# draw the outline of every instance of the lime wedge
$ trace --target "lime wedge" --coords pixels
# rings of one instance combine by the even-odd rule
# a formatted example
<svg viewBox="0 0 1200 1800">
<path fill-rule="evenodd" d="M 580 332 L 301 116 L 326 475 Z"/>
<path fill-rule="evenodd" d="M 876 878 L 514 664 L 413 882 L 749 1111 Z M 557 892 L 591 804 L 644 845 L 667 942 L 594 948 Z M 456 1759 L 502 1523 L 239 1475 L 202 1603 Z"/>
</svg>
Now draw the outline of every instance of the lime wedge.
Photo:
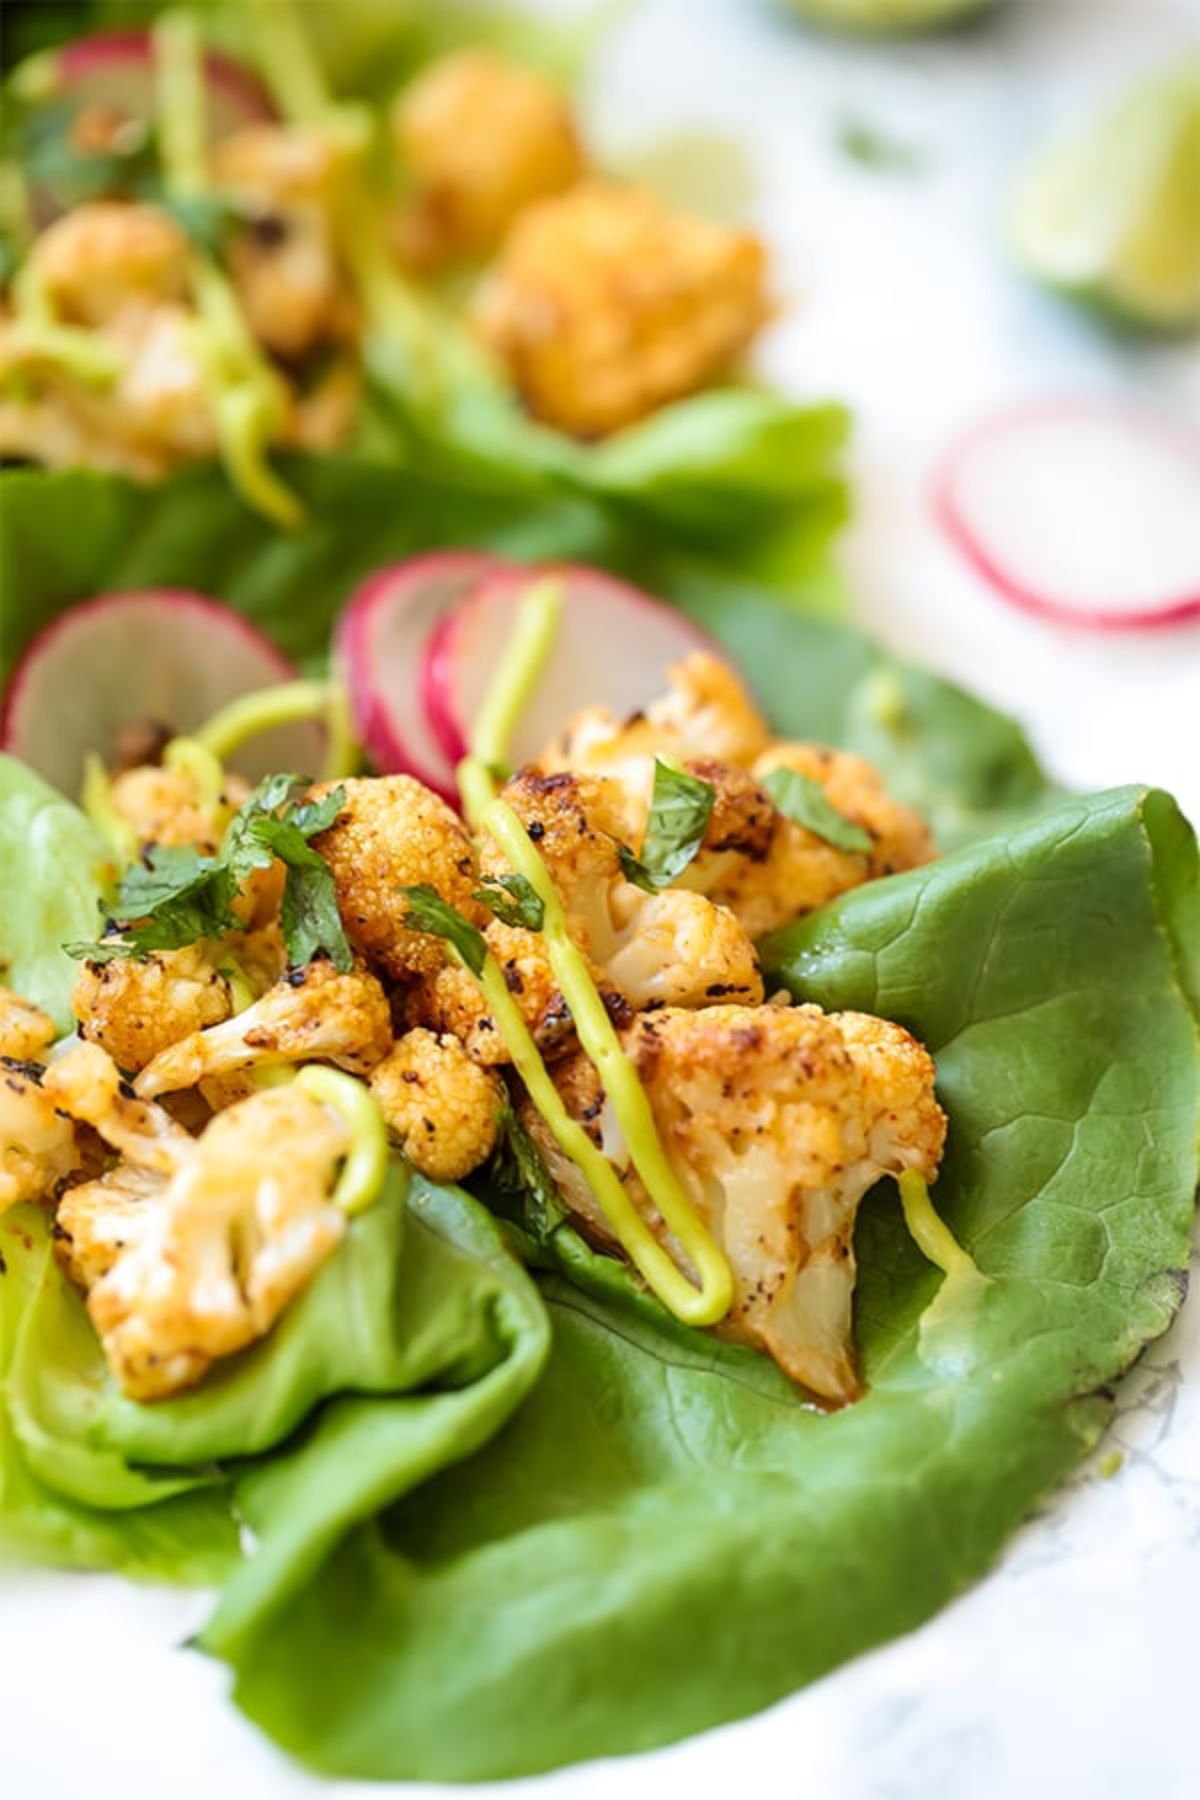
<svg viewBox="0 0 1200 1800">
<path fill-rule="evenodd" d="M 885 35 L 930 30 L 981 9 L 992 0 L 784 0 L 784 4 L 792 11 L 820 23 L 844 30 Z"/>
<path fill-rule="evenodd" d="M 1030 273 L 1049 285 L 1150 328 L 1175 329 L 1200 323 L 1200 55 L 1199 51 L 1174 68 L 1146 79 L 1077 134 L 1052 143 L 1033 160 L 1017 188 L 1011 218 L 1012 241 L 1017 258 Z"/>
</svg>

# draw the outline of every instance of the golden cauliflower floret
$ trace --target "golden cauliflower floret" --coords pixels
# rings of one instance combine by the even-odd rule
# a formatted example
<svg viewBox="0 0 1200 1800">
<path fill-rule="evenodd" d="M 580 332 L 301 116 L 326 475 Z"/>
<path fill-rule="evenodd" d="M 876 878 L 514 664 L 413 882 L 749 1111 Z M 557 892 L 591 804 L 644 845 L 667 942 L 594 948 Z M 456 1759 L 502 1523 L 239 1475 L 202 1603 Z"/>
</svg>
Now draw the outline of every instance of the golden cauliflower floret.
<svg viewBox="0 0 1200 1800">
<path fill-rule="evenodd" d="M 592 179 L 524 210 L 513 223 L 477 306 L 478 325 L 534 416 L 583 437 L 601 436 L 644 417 L 662 405 L 696 391 L 725 371 L 756 334 L 768 314 L 763 247 L 754 236 L 670 210 L 647 189 Z"/>
<path fill-rule="evenodd" d="M 0 1212 L 23 1201 L 38 1200 L 53 1194 L 59 1185 L 79 1167 L 81 1160 L 73 1123 L 56 1109 L 55 1097 L 43 1087 L 43 1075 L 37 1064 L 0 1056 Z"/>
<path fill-rule="evenodd" d="M 778 768 L 791 768 L 820 783 L 833 806 L 872 838 L 872 848 L 865 853 L 871 879 L 906 870 L 930 861 L 935 852 L 929 827 L 918 813 L 896 801 L 888 792 L 880 772 L 869 762 L 856 754 L 804 743 L 777 741 L 757 759 L 752 771 L 759 780 Z"/>
<path fill-rule="evenodd" d="M 392 1041 L 391 1016 L 387 998 L 378 980 L 363 967 L 343 973 L 323 958 L 293 971 L 245 1010 L 219 1024 L 194 1033 L 169 1046 L 143 1068 L 135 1084 L 138 1095 L 147 1099 L 249 1069 L 316 1060 L 330 1061 L 352 1073 L 364 1074 L 386 1055 Z"/>
<path fill-rule="evenodd" d="M 516 215 L 531 202 L 569 187 L 584 173 L 585 158 L 567 102 L 547 79 L 485 50 L 463 50 L 431 63 L 397 98 L 390 118 L 395 155 L 416 193 L 401 219 L 398 248 L 405 261 L 418 268 L 458 255 L 486 250 L 495 245 Z"/>
<path fill-rule="evenodd" d="M 697 651 L 669 669 L 667 691 L 644 710 L 621 722 L 606 707 L 586 707 L 567 722 L 538 755 L 538 767 L 550 772 L 567 770 L 610 779 L 619 784 L 633 825 L 640 830 L 650 806 L 656 757 L 687 764 L 697 761 L 746 768 L 770 743 L 768 728 L 730 666 L 708 652 Z M 734 801 L 733 774 L 720 777 L 729 787 L 729 801 L 717 800 L 728 825 L 731 816 L 726 807 L 745 806 L 744 798 Z"/>
<path fill-rule="evenodd" d="M 56 1027 L 48 1015 L 33 1003 L 6 987 L 0 986 L 0 1058 L 22 1061 L 39 1061 L 57 1035 Z"/>
<path fill-rule="evenodd" d="M 345 1228 L 344 1215 L 329 1202 L 337 1165 L 349 1148 L 348 1128 L 338 1114 L 293 1086 L 253 1095 L 214 1117 L 162 1193 L 144 1200 L 145 1218 L 130 1212 L 137 1203 L 126 1189 L 115 1187 L 111 1199 L 117 1214 L 106 1241 L 100 1194 L 93 1190 L 86 1230 L 101 1264 L 113 1236 L 125 1242 L 88 1294 L 87 1304 L 109 1364 L 127 1396 L 154 1401 L 198 1382 L 214 1360 L 239 1350 L 263 1336 L 339 1243 Z M 79 1231 L 78 1204 L 67 1222 Z"/>
<path fill-rule="evenodd" d="M 409 775 L 344 780 L 345 804 L 334 825 L 311 841 L 333 873 L 339 908 L 348 938 L 364 956 L 394 980 L 437 970 L 446 960 L 445 940 L 411 929 L 405 922 L 410 906 L 402 888 L 426 884 L 473 923 L 483 926 L 488 914 L 472 897 L 478 882 L 475 851 L 465 827 L 448 805 Z M 312 798 L 321 798 L 334 783 L 313 789 Z"/>
<path fill-rule="evenodd" d="M 153 205 L 98 199 L 76 207 L 55 220 L 35 239 L 28 262 L 29 276 L 61 320 L 91 328 L 107 326 L 131 302 L 139 308 L 164 301 L 182 301 L 187 293 L 189 248 L 185 233 L 170 215 Z"/>
<path fill-rule="evenodd" d="M 71 1006 L 84 1038 L 103 1047 L 122 1070 L 135 1073 L 178 1040 L 229 1018 L 233 1006 L 228 981 L 198 946 L 154 953 L 144 959 L 126 958 L 82 964 L 75 981 Z"/>
<path fill-rule="evenodd" d="M 111 1056 L 98 1045 L 80 1041 L 47 1068 L 42 1084 L 45 1095 L 67 1117 L 94 1129 L 109 1147 L 140 1167 L 167 1175 L 174 1173 L 189 1152 L 192 1141 L 188 1133 L 165 1110 L 138 1097 L 126 1083 Z"/>
<path fill-rule="evenodd" d="M 343 186 L 345 151 L 319 129 L 255 123 L 225 135 L 213 148 L 214 183 L 232 199 L 246 223 L 231 234 L 227 252 L 229 269 L 243 309 L 255 337 L 276 355 L 295 359 L 310 353 L 319 343 L 343 340 L 353 327 L 353 302 L 336 253 L 335 217 Z"/>
<path fill-rule="evenodd" d="M 67 1188 L 56 1210 L 54 1234 L 56 1253 L 71 1281 L 89 1291 L 142 1236 L 154 1215 L 148 1203 L 159 1199 L 166 1189 L 167 1179 L 163 1174 L 123 1161 L 97 1179 Z"/>
<path fill-rule="evenodd" d="M 206 855 L 216 853 L 231 815 L 249 794 L 245 783 L 233 773 L 226 773 L 224 790 L 215 802 L 205 793 L 196 775 L 186 767 L 169 768 L 148 764 L 126 769 L 111 778 L 111 801 L 118 815 L 133 827 L 141 844 L 169 847 L 193 846 Z"/>
<path fill-rule="evenodd" d="M 486 1160 L 494 1146 L 506 1093 L 499 1076 L 473 1062 L 456 1036 L 419 1029 L 408 1031 L 370 1075 L 370 1087 L 384 1115 L 391 1137 L 416 1168 L 434 1181 L 459 1181 Z"/>
<path fill-rule="evenodd" d="M 614 892 L 612 911 L 617 934 L 603 964 L 607 978 L 635 1011 L 666 1006 L 698 1008 L 725 1001 L 753 1005 L 763 999 L 763 983 L 753 944 L 735 915 L 696 892 L 669 889 L 651 896 L 624 882 Z"/>
<path fill-rule="evenodd" d="M 613 781 L 564 771 L 549 775 L 525 769 L 502 790 L 538 846 L 561 899 L 572 938 L 588 958 L 600 988 L 611 988 L 633 1010 L 662 1005 L 704 1006 L 732 995 L 752 1003 L 762 998 L 762 986 L 753 947 L 737 920 L 699 894 L 676 889 L 650 895 L 623 879 L 617 845 L 628 815 L 620 787 Z M 505 865 L 487 848 L 482 859 L 485 871 Z M 514 932 L 516 939 L 532 937 L 536 954 L 546 955 L 536 934 Z"/>
<path fill-rule="evenodd" d="M 826 1015 L 814 1006 L 748 1008 L 730 1005 L 698 1013 L 670 1010 L 638 1019 L 625 1037 L 625 1046 L 647 1091 L 662 1142 L 695 1208 L 731 1261 L 736 1295 L 722 1333 L 767 1351 L 787 1374 L 827 1401 L 841 1404 L 859 1393 L 852 1340 L 853 1234 L 860 1199 L 881 1176 L 913 1169 L 932 1182 L 939 1166 L 947 1124 L 934 1092 L 934 1066 L 927 1052 L 900 1025 L 855 1014 Z M 620 1168 L 633 1199 L 658 1235 L 680 1256 L 629 1164 L 589 1069 L 577 1058 L 554 1074 L 564 1098 Z M 592 1235 L 607 1242 L 611 1234 L 590 1193 L 528 1107 L 522 1112 L 568 1202 Z"/>
<path fill-rule="evenodd" d="M 755 861 L 745 859 L 718 869 L 704 888 L 712 898 L 736 912 L 752 938 L 758 938 L 868 880 L 919 865 L 932 857 L 934 847 L 927 827 L 917 814 L 891 799 L 877 771 L 859 756 L 801 744 L 778 744 L 755 760 L 754 773 L 760 779 L 779 767 L 793 768 L 820 784 L 836 810 L 870 836 L 871 848 L 860 852 L 839 849 L 799 823 L 779 816 L 767 855 Z"/>
</svg>

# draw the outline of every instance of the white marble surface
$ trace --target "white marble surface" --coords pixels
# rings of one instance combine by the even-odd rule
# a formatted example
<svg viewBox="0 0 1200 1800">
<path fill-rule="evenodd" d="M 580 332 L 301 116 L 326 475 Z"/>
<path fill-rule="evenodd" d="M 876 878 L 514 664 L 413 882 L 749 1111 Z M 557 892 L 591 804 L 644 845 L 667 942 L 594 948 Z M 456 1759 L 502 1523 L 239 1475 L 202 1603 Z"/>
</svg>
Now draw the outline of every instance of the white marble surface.
<svg viewBox="0 0 1200 1800">
<path fill-rule="evenodd" d="M 675 127 L 715 125 L 745 140 L 757 164 L 756 212 L 780 251 L 783 288 L 795 311 L 775 328 L 763 359 L 773 376 L 797 390 L 845 396 L 857 411 L 860 512 L 846 552 L 862 621 L 904 652 L 952 674 L 1023 718 L 1055 773 L 1082 786 L 1145 777 L 1169 784 L 1200 818 L 1200 628 L 1104 639 L 1035 623 L 998 603 L 937 539 L 923 497 L 931 462 L 957 428 L 993 404 L 1049 392 L 1133 391 L 1200 413 L 1197 349 L 1121 346 L 1023 286 L 1005 267 L 994 224 L 1007 173 L 1032 138 L 1098 88 L 1200 36 L 1200 6 L 1186 0 L 1013 0 L 985 27 L 936 43 L 853 49 L 793 30 L 750 0 L 648 0 L 605 57 L 591 92 L 595 131 L 624 153 Z M 993 1576 L 920 1631 L 861 1660 L 763 1716 L 657 1755 L 506 1787 L 511 1800 L 598 1800 L 758 1791 L 817 1800 L 1186 1800 L 1200 1793 L 1196 1644 L 1200 1643 L 1200 1307 L 1193 1305 L 1122 1386 L 1118 1422 L 1103 1449 L 1017 1538 Z M 214 1800 L 347 1800 L 381 1790 L 315 1782 L 291 1768 L 224 1703 L 218 1668 L 176 1648 L 202 1610 L 195 1597 L 132 1590 L 118 1581 L 23 1572 L 0 1575 L 0 1789 L 7 1800 Z M 920 175 L 870 173 L 844 161 L 833 146 L 837 118 L 847 111 L 912 142 L 926 159 Z"/>
</svg>

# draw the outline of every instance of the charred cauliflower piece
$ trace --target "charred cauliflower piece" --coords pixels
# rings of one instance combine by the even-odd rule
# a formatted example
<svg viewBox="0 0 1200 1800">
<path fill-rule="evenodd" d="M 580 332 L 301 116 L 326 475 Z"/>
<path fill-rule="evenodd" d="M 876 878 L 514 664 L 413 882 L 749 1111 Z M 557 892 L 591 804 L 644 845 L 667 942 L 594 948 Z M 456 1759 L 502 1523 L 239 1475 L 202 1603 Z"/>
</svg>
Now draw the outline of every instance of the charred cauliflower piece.
<svg viewBox="0 0 1200 1800">
<path fill-rule="evenodd" d="M 246 223 L 231 234 L 228 250 L 230 272 L 249 326 L 260 343 L 284 359 L 300 359 L 322 344 L 346 340 L 353 328 L 353 304 L 338 261 L 334 224 L 342 186 L 344 151 L 318 129 L 255 123 L 226 134 L 213 148 L 213 181 L 229 196 Z"/>
<path fill-rule="evenodd" d="M 0 1212 L 24 1201 L 38 1200 L 54 1193 L 58 1186 L 80 1166 L 79 1148 L 72 1122 L 57 1110 L 53 1094 L 44 1090 L 42 1069 L 35 1063 L 0 1055 Z"/>
<path fill-rule="evenodd" d="M 793 768 L 820 784 L 836 809 L 871 838 L 871 848 L 860 853 L 840 850 L 796 822 L 779 816 L 765 857 L 736 859 L 707 869 L 700 858 L 698 876 L 710 897 L 736 913 L 751 937 L 756 939 L 866 881 L 923 864 L 935 854 L 930 834 L 922 818 L 890 797 L 874 767 L 856 755 L 803 744 L 780 743 L 755 760 L 754 774 L 760 779 L 776 768 Z"/>
<path fill-rule="evenodd" d="M 338 1161 L 350 1147 L 347 1129 L 339 1115 L 293 1086 L 258 1093 L 214 1117 L 162 1192 L 143 1198 L 119 1182 L 75 1200 L 64 1224 L 72 1239 L 71 1263 L 82 1275 L 103 1267 L 86 1301 L 110 1366 L 128 1397 L 145 1401 L 166 1397 L 198 1382 L 213 1361 L 260 1339 L 334 1249 L 345 1231 L 345 1217 L 329 1200 Z"/>
<path fill-rule="evenodd" d="M 698 1013 L 670 1010 L 639 1019 L 625 1036 L 625 1045 L 646 1088 L 665 1148 L 698 1213 L 728 1256 L 735 1276 L 735 1300 L 721 1333 L 766 1351 L 789 1376 L 829 1403 L 844 1404 L 859 1393 L 852 1343 L 853 1231 L 860 1199 L 881 1176 L 915 1169 L 932 1182 L 941 1157 L 947 1123 L 934 1094 L 934 1066 L 927 1052 L 900 1026 L 862 1014 L 823 1014 L 816 1006 L 751 1008 L 730 1005 Z M 581 1057 L 553 1072 L 568 1105 L 623 1171 L 632 1197 L 659 1236 L 667 1238 L 620 1144 L 604 1141 L 613 1134 L 593 1070 Z M 567 1201 L 592 1236 L 608 1241 L 606 1224 L 576 1168 L 562 1156 L 537 1115 L 526 1105 L 522 1114 Z"/>
<path fill-rule="evenodd" d="M 104 1048 L 122 1070 L 135 1073 L 179 1040 L 230 1018 L 232 1005 L 229 983 L 198 946 L 156 953 L 142 959 L 122 958 L 100 963 L 84 963 L 79 970 L 71 999 L 81 1037 Z"/>
<path fill-rule="evenodd" d="M 415 1029 L 406 1033 L 370 1075 L 370 1087 L 381 1108 L 391 1136 L 414 1167 L 434 1181 L 458 1181 L 469 1174 L 491 1155 L 506 1094 L 498 1076 L 473 1062 L 456 1036 Z"/>
<path fill-rule="evenodd" d="M 226 1076 L 245 1069 L 324 1059 L 354 1073 L 365 1073 L 386 1055 L 392 1040 L 390 1011 L 385 993 L 376 978 L 363 968 L 340 974 L 329 961 L 319 960 L 292 972 L 247 1009 L 221 1023 L 193 1033 L 169 1046 L 144 1067 L 135 1084 L 138 1095 L 145 1099 L 193 1087 L 204 1080 Z"/>
<path fill-rule="evenodd" d="M 526 769 L 507 784 L 502 793 L 534 839 L 561 898 L 571 935 L 601 977 L 634 1010 L 665 1004 L 700 1007 L 732 994 L 751 1002 L 762 998 L 762 984 L 752 946 L 737 921 L 701 895 L 673 889 L 650 896 L 623 879 L 617 847 L 627 817 L 622 792 L 615 782 L 563 772 L 547 776 Z M 497 853 L 486 849 L 482 860 L 485 873 L 505 867 Z"/>
<path fill-rule="evenodd" d="M 215 802 L 205 794 L 196 775 L 188 768 L 166 768 L 147 763 L 127 769 L 114 776 L 111 783 L 111 801 L 119 816 L 133 827 L 141 844 L 169 847 L 193 846 L 204 854 L 216 854 L 230 817 L 248 796 L 246 785 L 236 775 L 226 774 L 224 791 Z"/>
<path fill-rule="evenodd" d="M 55 1024 L 40 1008 L 8 988 L 0 986 L 0 1058 L 15 1060 L 19 1062 L 40 1060 L 57 1035 Z"/>
<path fill-rule="evenodd" d="M 398 97 L 391 115 L 393 148 L 402 169 L 415 188 L 415 197 L 400 220 L 398 248 L 403 260 L 415 268 L 428 267 L 452 257 L 491 249 L 520 211 L 534 201 L 569 187 L 584 174 L 584 156 L 566 101 L 547 79 L 484 50 L 464 50 L 430 63 Z"/>
<path fill-rule="evenodd" d="M 447 961 L 444 941 L 406 926 L 409 903 L 402 888 L 427 884 L 473 923 L 482 927 L 488 915 L 473 898 L 478 876 L 474 848 L 462 822 L 445 803 L 409 775 L 349 779 L 338 784 L 345 789 L 346 802 L 334 825 L 311 841 L 333 873 L 339 909 L 348 938 L 367 959 L 394 980 L 436 971 Z M 314 788 L 313 798 L 321 798 L 334 783 Z"/>
<path fill-rule="evenodd" d="M 139 313 L 160 302 L 181 302 L 187 295 L 189 248 L 185 233 L 170 215 L 153 205 L 100 199 L 73 208 L 51 223 L 34 241 L 27 266 L 30 279 L 61 321 L 98 329 L 112 323 L 122 311 L 132 306 Z"/>
<path fill-rule="evenodd" d="M 702 387 L 725 370 L 752 339 L 768 315 L 763 248 L 756 237 L 670 210 L 646 189 L 590 179 L 560 197 L 545 199 L 522 212 L 511 227 L 476 307 L 479 327 L 534 416 L 574 434 L 589 438 L 615 431 Z"/>
<path fill-rule="evenodd" d="M 565 770 L 605 777 L 618 782 L 639 828 L 650 806 L 656 756 L 682 763 L 709 763 L 746 768 L 770 745 L 768 728 L 733 671 L 720 658 L 699 650 L 668 670 L 668 691 L 641 712 L 622 722 L 602 706 L 587 708 L 576 714 L 546 745 L 536 761 L 547 772 Z M 722 809 L 744 805 L 732 789 Z M 732 815 L 726 814 L 725 836 Z M 715 819 L 713 829 L 723 829 Z"/>
<path fill-rule="evenodd" d="M 149 1202 L 157 1201 L 167 1188 L 166 1176 L 125 1161 L 95 1180 L 69 1187 L 56 1210 L 54 1232 L 56 1253 L 70 1279 L 87 1291 L 113 1267 L 120 1255 L 139 1241 L 154 1216 Z"/>
<path fill-rule="evenodd" d="M 169 1175 L 178 1169 L 193 1144 L 188 1132 L 163 1109 L 138 1097 L 123 1079 L 115 1062 L 99 1045 L 83 1042 L 76 1044 L 46 1070 L 42 1084 L 45 1095 L 67 1117 L 94 1129 L 109 1147 L 143 1169 Z"/>
</svg>

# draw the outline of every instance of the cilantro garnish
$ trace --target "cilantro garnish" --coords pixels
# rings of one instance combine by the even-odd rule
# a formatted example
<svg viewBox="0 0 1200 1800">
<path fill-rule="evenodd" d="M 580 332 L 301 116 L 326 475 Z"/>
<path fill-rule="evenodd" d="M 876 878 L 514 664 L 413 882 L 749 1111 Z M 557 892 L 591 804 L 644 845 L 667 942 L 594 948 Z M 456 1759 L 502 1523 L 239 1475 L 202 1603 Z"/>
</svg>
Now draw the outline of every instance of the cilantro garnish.
<svg viewBox="0 0 1200 1800">
<path fill-rule="evenodd" d="M 780 767 L 769 772 L 763 779 L 762 784 L 783 816 L 801 825 L 835 848 L 849 853 L 869 852 L 874 844 L 871 836 L 834 807 L 820 783 L 805 774 L 790 768 Z"/>
<path fill-rule="evenodd" d="M 646 892 L 655 893 L 677 879 L 696 854 L 702 842 L 715 801 L 715 791 L 711 784 L 656 758 L 652 804 L 639 858 L 625 846 L 619 848 L 620 863 L 627 879 Z"/>
</svg>

